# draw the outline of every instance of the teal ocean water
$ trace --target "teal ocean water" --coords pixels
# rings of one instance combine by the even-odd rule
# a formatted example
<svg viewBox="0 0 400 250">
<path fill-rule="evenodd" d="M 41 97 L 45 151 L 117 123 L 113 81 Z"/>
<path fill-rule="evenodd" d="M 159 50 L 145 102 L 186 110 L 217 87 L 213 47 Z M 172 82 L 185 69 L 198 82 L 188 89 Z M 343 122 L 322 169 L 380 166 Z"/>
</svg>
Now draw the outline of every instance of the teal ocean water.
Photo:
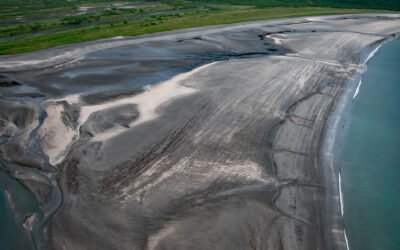
<svg viewBox="0 0 400 250">
<path fill-rule="evenodd" d="M 367 64 L 368 68 L 363 77 L 359 92 L 354 100 L 354 105 L 349 119 L 350 124 L 345 136 L 343 146 L 338 161 L 341 174 L 344 210 L 344 222 L 350 250 L 395 250 L 400 249 L 400 40 L 395 40 L 384 45 Z"/>
</svg>

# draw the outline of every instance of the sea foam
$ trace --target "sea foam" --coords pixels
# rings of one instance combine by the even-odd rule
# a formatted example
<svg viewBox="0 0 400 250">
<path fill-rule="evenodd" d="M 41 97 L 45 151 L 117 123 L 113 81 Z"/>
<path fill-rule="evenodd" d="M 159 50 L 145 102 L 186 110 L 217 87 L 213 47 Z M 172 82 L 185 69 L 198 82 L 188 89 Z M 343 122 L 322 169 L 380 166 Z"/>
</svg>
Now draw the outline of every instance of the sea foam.
<svg viewBox="0 0 400 250">
<path fill-rule="evenodd" d="M 339 194 L 340 200 L 341 210 L 341 214 L 343 218 L 344 212 L 344 207 L 343 198 L 342 187 L 341 176 L 340 171 L 338 176 L 339 186 Z"/>
<path fill-rule="evenodd" d="M 384 44 L 380 44 L 382 45 L 377 46 L 368 56 L 365 60 L 363 64 L 365 65 L 376 53 L 382 46 Z M 360 80 L 358 85 L 356 89 L 352 99 L 354 100 L 357 96 L 359 92 L 361 84 L 362 84 L 362 80 Z"/>
<path fill-rule="evenodd" d="M 338 175 L 339 189 L 339 195 L 340 201 L 341 211 L 342 219 L 344 215 L 344 204 L 343 200 L 342 185 L 341 176 L 340 171 Z M 347 249 L 348 250 L 350 250 L 347 236 L 345 228 L 344 227 L 343 231 L 346 245 Z"/>
</svg>

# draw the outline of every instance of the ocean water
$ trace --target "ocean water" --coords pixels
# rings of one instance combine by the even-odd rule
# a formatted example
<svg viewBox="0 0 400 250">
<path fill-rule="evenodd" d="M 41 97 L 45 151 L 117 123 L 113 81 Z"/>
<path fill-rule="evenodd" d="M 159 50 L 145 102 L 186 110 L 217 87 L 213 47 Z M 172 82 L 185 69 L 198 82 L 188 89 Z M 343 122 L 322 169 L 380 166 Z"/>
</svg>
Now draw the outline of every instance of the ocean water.
<svg viewBox="0 0 400 250">
<path fill-rule="evenodd" d="M 353 107 L 350 115 L 349 124 L 337 163 L 340 170 L 343 195 L 343 202 L 344 222 L 350 250 L 400 250 L 400 40 L 394 40 L 382 46 L 376 54 L 368 61 L 367 70 L 363 77 L 359 92 L 353 101 Z"/>
<path fill-rule="evenodd" d="M 9 175 L 1 170 L 0 171 L 0 250 L 27 250 L 34 249 L 34 245 L 31 238 L 31 234 L 22 225 L 27 215 L 39 211 L 39 209 L 35 198 L 31 192 L 29 191 L 21 184 Z"/>
</svg>

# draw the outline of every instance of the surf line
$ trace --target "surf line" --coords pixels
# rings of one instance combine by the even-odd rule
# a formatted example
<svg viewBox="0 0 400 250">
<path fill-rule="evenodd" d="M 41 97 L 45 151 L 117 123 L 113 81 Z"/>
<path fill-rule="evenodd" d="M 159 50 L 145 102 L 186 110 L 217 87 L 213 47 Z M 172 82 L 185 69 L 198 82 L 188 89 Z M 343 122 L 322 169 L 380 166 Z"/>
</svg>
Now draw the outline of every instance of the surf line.
<svg viewBox="0 0 400 250">
<path fill-rule="evenodd" d="M 344 204 L 343 197 L 342 186 L 341 171 L 339 171 L 338 175 L 339 189 L 339 193 L 341 212 L 342 219 L 344 222 Z M 363 65 L 366 65 L 368 62 L 379 50 L 386 42 L 384 42 L 378 46 L 372 51 L 368 54 L 367 58 L 364 60 Z M 353 101 L 358 96 L 362 82 L 362 78 L 361 78 L 356 89 L 354 94 L 352 98 Z M 345 240 L 347 250 L 350 250 L 348 239 L 345 228 L 345 226 L 343 226 L 343 232 Z"/>
<path fill-rule="evenodd" d="M 344 217 L 344 206 L 343 197 L 342 186 L 341 175 L 340 170 L 338 175 L 339 189 L 339 194 L 341 210 L 341 215 L 343 219 Z M 350 250 L 347 236 L 346 231 L 344 226 L 343 230 L 346 246 L 348 250 Z"/>
<path fill-rule="evenodd" d="M 365 65 L 367 64 L 369 60 L 373 57 L 384 44 L 383 42 L 382 44 L 381 44 L 374 49 L 368 56 L 363 63 Z M 357 96 L 359 94 L 360 88 L 362 84 L 362 79 L 360 79 L 360 80 L 354 94 L 352 99 L 354 100 Z"/>
</svg>

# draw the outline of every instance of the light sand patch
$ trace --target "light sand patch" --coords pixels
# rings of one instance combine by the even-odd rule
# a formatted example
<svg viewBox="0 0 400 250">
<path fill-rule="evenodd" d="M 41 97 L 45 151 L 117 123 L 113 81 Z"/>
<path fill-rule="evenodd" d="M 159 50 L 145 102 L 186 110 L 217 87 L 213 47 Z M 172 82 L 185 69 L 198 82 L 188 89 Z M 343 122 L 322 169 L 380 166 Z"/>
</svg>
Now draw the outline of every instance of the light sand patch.
<svg viewBox="0 0 400 250">
<path fill-rule="evenodd" d="M 282 40 L 279 38 L 272 35 L 267 35 L 266 38 L 272 39 L 275 44 L 280 45 L 282 44 Z"/>
<path fill-rule="evenodd" d="M 59 99 L 53 100 L 54 102 L 65 101 L 69 103 L 70 104 L 75 104 L 79 103 L 80 99 L 80 94 L 72 94 L 74 95 L 70 95 Z"/>
<path fill-rule="evenodd" d="M 15 208 L 16 210 L 16 205 L 13 199 L 11 194 L 8 190 L 4 190 L 4 193 L 7 200 L 10 208 L 14 211 L 16 211 Z"/>
<path fill-rule="evenodd" d="M 172 225 L 171 225 L 166 228 L 163 229 L 158 233 L 150 237 L 148 245 L 148 249 L 152 250 L 157 248 L 158 245 L 160 241 L 175 233 L 176 231 L 175 227 Z"/>
<path fill-rule="evenodd" d="M 78 11 L 87 11 L 94 8 L 95 7 L 86 6 L 82 6 L 78 8 Z"/>
<path fill-rule="evenodd" d="M 168 101 L 196 92 L 196 89 L 186 87 L 181 85 L 180 82 L 212 65 L 215 63 L 210 63 L 197 68 L 189 72 L 177 75 L 169 80 L 160 84 L 149 86 L 147 87 L 145 92 L 136 96 L 130 97 L 97 105 L 85 106 L 82 107 L 78 122 L 80 126 L 84 124 L 92 113 L 117 106 L 129 104 L 137 104 L 139 113 L 140 114 L 139 118 L 130 124 L 129 127 L 133 127 L 140 124 L 153 120 L 157 117 L 157 108 Z M 106 140 L 119 134 L 126 130 L 126 128 L 122 128 L 96 135 L 94 140 Z M 76 100 L 76 96 L 72 96 L 68 98 L 71 102 Z"/>
<path fill-rule="evenodd" d="M 62 105 L 54 103 L 49 103 L 46 108 L 47 116 L 44 122 L 39 131 L 42 143 L 42 146 L 45 153 L 49 158 L 49 162 L 54 165 L 55 165 L 62 161 L 63 157 L 63 154 L 69 145 L 77 135 L 77 131 L 75 131 L 68 127 L 63 123 L 61 118 L 61 114 L 64 109 Z"/>
<path fill-rule="evenodd" d="M 309 17 L 305 18 L 306 21 L 313 22 L 321 22 L 327 19 L 321 16 L 317 16 L 315 17 Z"/>
<path fill-rule="evenodd" d="M 43 150 L 49 158 L 49 162 L 54 165 L 59 163 L 63 160 L 65 151 L 68 147 L 78 136 L 80 127 L 86 122 L 91 114 L 102 110 L 127 104 L 137 104 L 140 114 L 139 118 L 128 126 L 132 127 L 145 122 L 155 119 L 157 115 L 156 111 L 158 107 L 166 102 L 195 92 L 195 89 L 187 87 L 181 85 L 180 82 L 214 64 L 216 62 L 204 65 L 193 70 L 176 76 L 167 81 L 157 85 L 148 86 L 146 91 L 140 95 L 108 102 L 102 104 L 86 106 L 81 107 L 80 116 L 78 122 L 78 127 L 76 131 L 64 125 L 61 119 L 61 114 L 64 109 L 62 105 L 54 103 L 57 101 L 66 101 L 70 104 L 76 104 L 80 102 L 80 96 L 75 94 L 49 102 L 46 111 L 48 115 L 39 131 L 42 141 Z M 125 131 L 127 128 L 121 127 L 110 131 L 95 135 L 96 136 L 92 139 L 96 141 L 109 139 Z"/>
<path fill-rule="evenodd" d="M 36 213 L 32 213 L 34 214 L 30 214 L 25 220 L 22 225 L 23 225 L 24 228 L 29 231 L 32 231 L 33 226 L 38 217 Z"/>
</svg>

